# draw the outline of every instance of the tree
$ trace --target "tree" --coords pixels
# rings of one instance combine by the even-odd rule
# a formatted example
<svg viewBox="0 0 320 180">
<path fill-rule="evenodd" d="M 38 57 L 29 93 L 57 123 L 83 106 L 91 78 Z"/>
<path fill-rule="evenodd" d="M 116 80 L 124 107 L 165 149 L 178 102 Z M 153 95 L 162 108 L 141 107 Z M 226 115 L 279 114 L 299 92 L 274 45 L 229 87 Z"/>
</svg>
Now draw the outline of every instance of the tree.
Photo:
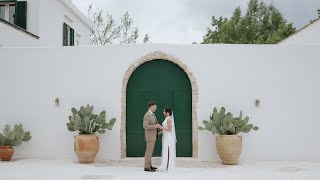
<svg viewBox="0 0 320 180">
<path fill-rule="evenodd" d="M 125 13 L 121 19 L 120 23 L 117 23 L 109 13 L 106 13 L 105 17 L 102 10 L 97 10 L 94 12 L 92 12 L 92 5 L 90 5 L 88 10 L 88 14 L 89 18 L 93 23 L 93 30 L 91 30 L 90 41 L 91 39 L 91 44 L 95 45 L 116 44 L 130 44 L 137 43 L 137 40 L 139 36 L 139 30 L 137 27 L 133 27 L 133 21 L 130 17 L 129 13 L 127 12 Z M 146 35 L 144 41 L 144 43 L 150 42 L 149 41 L 150 36 Z"/>
<path fill-rule="evenodd" d="M 257 0 L 249 0 L 247 11 L 243 17 L 240 7 L 236 7 L 231 18 L 230 19 L 221 17 L 217 19 L 213 16 L 211 25 L 213 26 L 213 29 L 208 28 L 207 34 L 203 37 L 203 44 L 217 43 L 240 44 L 273 44 L 277 43 L 290 35 L 295 32 L 295 28 L 294 28 L 292 23 L 287 23 L 282 14 L 275 6 L 274 4 L 266 5 L 263 1 Z"/>
<path fill-rule="evenodd" d="M 146 34 L 144 38 L 143 43 L 151 43 L 149 40 L 150 38 L 148 34 Z"/>
</svg>

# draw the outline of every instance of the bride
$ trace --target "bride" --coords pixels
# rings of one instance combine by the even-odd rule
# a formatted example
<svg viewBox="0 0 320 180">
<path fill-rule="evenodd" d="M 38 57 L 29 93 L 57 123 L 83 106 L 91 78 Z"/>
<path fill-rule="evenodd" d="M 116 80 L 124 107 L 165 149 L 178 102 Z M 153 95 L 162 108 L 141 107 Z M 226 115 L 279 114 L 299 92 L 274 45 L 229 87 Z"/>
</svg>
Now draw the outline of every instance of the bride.
<svg viewBox="0 0 320 180">
<path fill-rule="evenodd" d="M 161 164 L 158 170 L 162 172 L 166 171 L 170 171 L 174 170 L 176 163 L 176 136 L 174 119 L 173 115 L 173 111 L 169 108 L 165 108 L 163 112 L 164 116 L 166 117 L 160 128 L 161 129 L 163 134 L 162 139 L 162 153 L 161 158 L 162 156 Z"/>
</svg>

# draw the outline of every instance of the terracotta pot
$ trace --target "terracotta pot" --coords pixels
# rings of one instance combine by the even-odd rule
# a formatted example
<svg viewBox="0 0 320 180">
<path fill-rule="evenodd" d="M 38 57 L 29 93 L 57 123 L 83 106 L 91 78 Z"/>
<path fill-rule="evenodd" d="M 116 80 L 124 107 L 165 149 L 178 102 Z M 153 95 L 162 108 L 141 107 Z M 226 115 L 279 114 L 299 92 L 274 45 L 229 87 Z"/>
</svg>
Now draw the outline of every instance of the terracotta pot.
<svg viewBox="0 0 320 180">
<path fill-rule="evenodd" d="M 11 146 L 0 146 L 0 157 L 2 161 L 9 161 L 11 160 L 14 153 L 14 148 Z"/>
<path fill-rule="evenodd" d="M 216 145 L 217 151 L 221 159 L 223 164 L 230 165 L 236 165 L 238 162 L 238 160 L 242 150 L 242 137 L 238 135 L 218 135 L 216 139 Z"/>
<path fill-rule="evenodd" d="M 99 149 L 99 142 L 98 137 L 94 134 L 90 135 L 79 135 L 75 136 L 74 143 L 74 150 L 78 158 L 80 163 L 84 164 L 91 163 L 93 162 L 97 153 Z"/>
</svg>

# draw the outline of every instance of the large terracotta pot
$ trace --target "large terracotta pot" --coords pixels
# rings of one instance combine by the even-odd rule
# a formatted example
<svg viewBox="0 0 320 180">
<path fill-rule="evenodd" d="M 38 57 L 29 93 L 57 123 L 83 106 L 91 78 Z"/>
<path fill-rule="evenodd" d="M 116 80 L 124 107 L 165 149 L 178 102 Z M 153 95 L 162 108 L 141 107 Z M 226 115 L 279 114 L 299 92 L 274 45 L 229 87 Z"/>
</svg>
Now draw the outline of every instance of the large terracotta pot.
<svg viewBox="0 0 320 180">
<path fill-rule="evenodd" d="M 216 139 L 216 147 L 219 155 L 221 159 L 223 164 L 230 165 L 236 165 L 238 162 L 238 160 L 242 150 L 242 137 L 238 135 L 218 135 Z"/>
<path fill-rule="evenodd" d="M 98 137 L 94 134 L 90 135 L 76 135 L 74 141 L 74 150 L 78 158 L 80 163 L 84 164 L 91 163 L 93 162 L 97 153 L 99 149 L 99 142 Z"/>
<path fill-rule="evenodd" d="M 0 157 L 2 161 L 9 161 L 11 160 L 14 153 L 14 150 L 12 146 L 0 146 Z"/>
</svg>

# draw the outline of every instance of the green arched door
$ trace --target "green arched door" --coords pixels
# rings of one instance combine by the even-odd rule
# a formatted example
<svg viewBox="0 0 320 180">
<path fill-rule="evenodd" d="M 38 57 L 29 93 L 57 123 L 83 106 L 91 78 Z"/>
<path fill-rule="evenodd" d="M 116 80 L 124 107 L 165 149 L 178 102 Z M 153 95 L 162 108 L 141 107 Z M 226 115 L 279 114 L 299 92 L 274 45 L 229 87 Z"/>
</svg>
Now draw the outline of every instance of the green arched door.
<svg viewBox="0 0 320 180">
<path fill-rule="evenodd" d="M 164 119 L 162 112 L 165 107 L 170 107 L 173 109 L 175 118 L 177 142 L 177 157 L 192 157 L 192 103 L 191 86 L 190 81 L 186 73 L 177 65 L 171 62 L 164 60 L 154 60 L 143 64 L 138 68 L 135 71 L 130 78 L 127 86 L 126 103 L 126 133 L 127 157 L 143 157 L 145 152 L 146 144 L 144 139 L 143 118 L 144 115 L 147 111 L 147 103 L 150 101 L 156 101 L 158 108 L 156 115 L 159 123 L 162 123 Z M 161 140 L 162 136 L 160 136 L 156 143 L 154 152 L 154 156 L 161 156 Z"/>
</svg>

